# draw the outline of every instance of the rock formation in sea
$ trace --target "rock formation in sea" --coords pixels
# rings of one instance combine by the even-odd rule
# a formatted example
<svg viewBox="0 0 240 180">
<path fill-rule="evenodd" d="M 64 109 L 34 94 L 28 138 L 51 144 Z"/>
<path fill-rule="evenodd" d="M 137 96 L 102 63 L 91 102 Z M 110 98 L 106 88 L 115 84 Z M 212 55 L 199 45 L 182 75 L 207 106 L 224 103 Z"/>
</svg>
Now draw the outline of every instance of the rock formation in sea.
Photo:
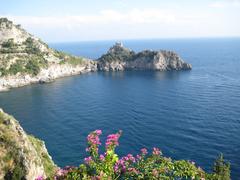
<svg viewBox="0 0 240 180">
<path fill-rule="evenodd" d="M 52 160 L 52 159 L 48 153 L 46 148 L 44 142 L 36 138 L 31 135 L 29 135 L 23 130 L 18 121 L 11 116 L 5 113 L 0 108 L 0 179 L 9 179 L 18 180 L 22 179 L 33 180 L 40 175 L 44 177 L 49 176 L 54 173 L 57 167 Z"/>
<path fill-rule="evenodd" d="M 135 70 L 156 70 L 160 71 L 179 70 L 189 70 L 193 67 L 191 65 L 183 61 L 175 52 L 171 51 L 161 50 L 159 51 L 145 50 L 138 53 L 124 47 L 122 43 L 116 43 L 114 46 L 109 49 L 109 51 L 98 59 L 98 70 L 103 71 L 112 71 Z"/>
</svg>

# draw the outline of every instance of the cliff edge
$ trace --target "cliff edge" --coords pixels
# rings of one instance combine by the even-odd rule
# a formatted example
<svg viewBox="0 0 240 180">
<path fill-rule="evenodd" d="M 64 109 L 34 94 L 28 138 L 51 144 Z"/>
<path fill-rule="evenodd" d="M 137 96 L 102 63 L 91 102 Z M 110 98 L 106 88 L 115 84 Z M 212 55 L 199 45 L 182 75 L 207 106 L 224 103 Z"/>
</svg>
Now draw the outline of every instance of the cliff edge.
<svg viewBox="0 0 240 180">
<path fill-rule="evenodd" d="M 52 173 L 54 173 L 57 167 L 52 160 L 46 149 L 44 142 L 30 135 L 27 135 L 16 119 L 9 115 L 5 113 L 0 108 L 0 179 L 21 179 L 32 180 L 36 178 L 40 175 L 45 176 L 43 177 L 51 176 Z"/>
</svg>

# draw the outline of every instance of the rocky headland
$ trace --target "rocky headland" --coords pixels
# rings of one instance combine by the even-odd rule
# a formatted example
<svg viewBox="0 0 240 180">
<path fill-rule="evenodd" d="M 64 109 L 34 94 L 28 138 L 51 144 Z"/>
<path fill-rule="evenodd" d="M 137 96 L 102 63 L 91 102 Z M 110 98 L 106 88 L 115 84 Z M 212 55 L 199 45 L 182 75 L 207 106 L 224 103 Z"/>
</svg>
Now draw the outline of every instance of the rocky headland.
<svg viewBox="0 0 240 180">
<path fill-rule="evenodd" d="M 34 83 L 41 83 L 50 82 L 61 77 L 75 75 L 88 72 L 99 71 L 112 71 L 135 70 L 155 70 L 160 71 L 183 70 L 189 70 L 193 67 L 181 59 L 175 52 L 162 50 L 158 51 L 145 50 L 137 53 L 123 46 L 122 43 L 117 43 L 109 49 L 107 53 L 103 55 L 97 60 L 93 60 L 82 57 L 79 57 L 55 50 L 51 48 L 45 43 L 38 38 L 33 36 L 23 29 L 20 25 L 16 25 L 11 21 L 5 18 L 0 18 L 0 92 L 8 90 L 11 88 L 19 87 Z"/>
<path fill-rule="evenodd" d="M 13 24 L 13 22 L 5 18 L 0 18 L 0 91 L 4 91 L 12 88 L 19 87 L 34 83 L 40 83 L 52 81 L 57 78 L 79 74 L 97 70 L 97 64 L 96 62 L 86 58 L 70 55 L 66 53 L 55 50 L 51 48 L 45 43 L 40 40 L 27 32 L 18 25 Z"/>
<path fill-rule="evenodd" d="M 109 51 L 98 59 L 98 70 L 103 71 L 112 71 L 135 70 L 156 70 L 160 71 L 181 70 L 189 70 L 193 67 L 191 65 L 183 61 L 175 52 L 171 51 L 161 50 L 159 51 L 145 50 L 137 53 L 131 50 L 124 47 L 122 43 L 116 43 L 114 46 L 109 49 Z"/>
</svg>

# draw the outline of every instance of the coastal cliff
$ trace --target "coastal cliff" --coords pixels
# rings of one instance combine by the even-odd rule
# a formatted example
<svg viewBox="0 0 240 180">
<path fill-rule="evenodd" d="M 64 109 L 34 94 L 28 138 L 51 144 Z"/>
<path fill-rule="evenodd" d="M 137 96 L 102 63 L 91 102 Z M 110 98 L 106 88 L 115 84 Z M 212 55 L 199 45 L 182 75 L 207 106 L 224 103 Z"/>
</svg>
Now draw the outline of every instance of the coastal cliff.
<svg viewBox="0 0 240 180">
<path fill-rule="evenodd" d="M 6 18 L 0 18 L 0 92 L 8 90 L 11 88 L 19 87 L 34 83 L 40 83 L 49 82 L 61 77 L 75 75 L 88 72 L 99 71 L 112 71 L 135 70 L 155 70 L 159 71 L 182 70 L 189 70 L 193 67 L 181 59 L 175 52 L 162 50 L 156 51 L 147 50 L 137 53 L 124 47 L 121 43 L 117 43 L 105 54 L 95 61 L 90 59 L 75 56 L 52 49 L 46 43 L 42 42 L 39 38 L 35 37 L 27 32 L 18 25 L 14 24 Z"/>
<path fill-rule="evenodd" d="M 10 88 L 18 87 L 34 83 L 43 82 L 48 82 L 60 77 L 68 76 L 97 70 L 97 66 L 96 62 L 89 59 L 84 58 L 71 55 L 49 48 L 47 44 L 27 32 L 18 25 L 13 24 L 13 22 L 5 18 L 0 18 L 0 91 L 8 90 Z"/>
<path fill-rule="evenodd" d="M 32 136 L 27 134 L 22 128 L 16 119 L 9 115 L 5 113 L 0 108 L 0 179 L 11 179 L 18 180 L 23 179 L 32 180 L 36 178 L 40 175 L 44 177 L 51 176 L 52 173 L 54 173 L 57 167 L 52 160 L 46 149 L 44 142 Z"/>
<path fill-rule="evenodd" d="M 191 65 L 183 61 L 175 52 L 162 50 L 158 51 L 145 50 L 138 53 L 124 47 L 122 43 L 116 43 L 114 46 L 109 49 L 109 51 L 98 59 L 98 70 L 103 71 L 112 71 L 135 70 L 156 70 L 160 71 L 181 70 L 189 70 L 193 67 Z"/>
</svg>

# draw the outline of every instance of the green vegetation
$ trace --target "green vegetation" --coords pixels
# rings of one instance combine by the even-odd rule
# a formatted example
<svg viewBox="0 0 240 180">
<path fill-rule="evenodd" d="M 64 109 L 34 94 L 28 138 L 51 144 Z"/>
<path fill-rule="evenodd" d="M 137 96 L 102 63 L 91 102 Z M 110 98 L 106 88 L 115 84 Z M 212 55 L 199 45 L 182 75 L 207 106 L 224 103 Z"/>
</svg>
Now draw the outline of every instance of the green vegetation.
<svg viewBox="0 0 240 180">
<path fill-rule="evenodd" d="M 18 180 L 24 179 L 26 172 L 22 163 L 21 157 L 20 154 L 21 151 L 14 140 L 14 135 L 8 128 L 8 123 L 10 123 L 7 116 L 0 112 L 0 143 L 0 157 L 3 156 L 5 157 L 1 158 L 0 159 L 0 172 L 1 170 L 5 171 L 5 179 L 20 179 Z M 2 155 L 4 148 L 6 152 L 7 153 L 3 154 Z"/>
<path fill-rule="evenodd" d="M 71 55 L 64 52 L 56 51 L 55 52 L 55 56 L 62 60 L 60 63 L 61 64 L 65 64 L 67 63 L 74 66 L 80 65 L 84 63 L 84 62 L 83 58 Z"/>
<path fill-rule="evenodd" d="M 28 37 L 24 43 L 22 43 L 26 45 L 25 51 L 27 52 L 25 53 L 32 54 L 40 55 L 41 53 L 40 49 L 36 46 L 36 43 L 35 43 L 33 38 L 29 37 Z"/>
<path fill-rule="evenodd" d="M 27 73 L 31 74 L 36 76 L 40 71 L 39 61 L 38 63 L 38 61 L 33 59 L 33 60 L 28 61 L 28 62 L 25 67 Z"/>
<path fill-rule="evenodd" d="M 8 68 L 8 73 L 14 75 L 16 75 L 19 71 L 20 73 L 25 71 L 24 70 L 24 69 L 22 61 L 17 61 L 16 63 L 12 64 L 11 65 L 9 69 Z"/>
<path fill-rule="evenodd" d="M 17 73 L 26 74 L 30 74 L 34 76 L 38 75 L 41 69 L 41 67 L 47 67 L 47 62 L 43 57 L 29 56 L 30 57 L 26 57 L 26 59 L 20 59 L 15 62 L 16 63 L 11 64 L 9 68 L 7 69 L 2 67 L 1 69 L 0 67 L 0 76 L 12 75 L 16 75 Z"/>
<path fill-rule="evenodd" d="M 55 165 L 49 156 L 45 147 L 44 142 L 32 136 L 28 135 L 27 138 L 19 127 L 18 123 L 16 122 L 14 118 L 0 111 L 0 179 L 2 175 L 4 175 L 4 179 L 9 180 L 25 180 L 27 168 L 32 168 L 27 166 L 30 160 L 31 164 L 35 163 L 36 167 L 38 166 L 43 166 L 47 176 L 52 176 L 56 169 Z M 32 157 L 33 154 L 35 156 L 35 150 L 37 153 L 36 157 Z M 23 146 L 25 143 L 27 146 Z"/>
<path fill-rule="evenodd" d="M 156 52 L 154 51 L 147 50 L 139 52 L 140 53 L 135 53 L 135 52 L 130 50 L 123 47 L 120 47 L 115 45 L 115 46 L 111 48 L 107 54 L 105 54 L 98 59 L 101 61 L 106 62 L 123 61 L 133 61 L 139 58 L 140 59 L 144 60 L 148 62 L 151 62 L 156 54 Z"/>
<path fill-rule="evenodd" d="M 11 48 L 17 45 L 15 44 L 13 39 L 8 39 L 8 41 L 2 43 L 2 47 L 5 48 Z"/>
<path fill-rule="evenodd" d="M 111 51 L 104 55 L 99 58 L 99 60 L 108 62 L 117 61 L 115 60 L 124 61 L 129 61 L 133 60 L 133 58 L 135 54 L 134 52 L 124 48 L 120 47 L 113 47 L 116 49 L 113 51 Z"/>
<path fill-rule="evenodd" d="M 1 67 L 0 70 L 0 77 L 3 76 L 9 75 L 8 74 L 8 70 L 4 69 L 6 68 Z"/>
<path fill-rule="evenodd" d="M 184 160 L 174 160 L 163 156 L 161 151 L 159 148 L 155 148 L 149 153 L 146 148 L 141 149 L 141 152 L 136 156 L 129 154 L 121 158 L 115 153 L 115 148 L 119 145 L 118 141 L 122 133 L 121 131 L 115 134 L 108 135 L 105 145 L 105 153 L 99 155 L 99 149 L 101 144 L 99 136 L 102 134 L 102 130 L 96 130 L 89 134 L 87 138 L 88 142 L 88 146 L 86 150 L 90 156 L 84 159 L 86 162 L 78 167 L 73 167 L 67 166 L 66 168 L 60 169 L 55 173 L 54 177 L 50 177 L 46 179 L 63 180 L 95 179 L 104 180 L 121 180 L 125 179 L 132 180 L 136 179 L 143 180 L 145 179 L 150 180 L 157 180 L 161 179 L 166 180 L 186 180 L 190 179 L 203 180 L 230 180 L 230 164 L 224 161 L 223 156 L 221 156 L 216 160 L 213 173 L 207 173 L 193 162 Z M 43 176 L 39 176 L 36 180 L 44 180 Z"/>
<path fill-rule="evenodd" d="M 84 62 L 83 59 L 83 58 L 72 56 L 68 58 L 67 59 L 65 62 L 70 64 L 74 66 L 80 65 Z"/>
<path fill-rule="evenodd" d="M 38 154 L 38 155 L 41 159 L 43 164 L 46 175 L 51 177 L 54 174 L 56 167 L 53 162 L 45 151 L 43 151 L 44 142 L 38 139 L 31 135 L 28 135 L 28 137 L 30 141 L 33 145 Z"/>
<path fill-rule="evenodd" d="M 220 155 L 217 159 L 214 164 L 213 172 L 217 175 L 214 177 L 218 180 L 226 180 L 230 179 L 230 163 L 226 162 L 224 159 L 224 158 L 222 154 L 220 154 Z"/>
</svg>

